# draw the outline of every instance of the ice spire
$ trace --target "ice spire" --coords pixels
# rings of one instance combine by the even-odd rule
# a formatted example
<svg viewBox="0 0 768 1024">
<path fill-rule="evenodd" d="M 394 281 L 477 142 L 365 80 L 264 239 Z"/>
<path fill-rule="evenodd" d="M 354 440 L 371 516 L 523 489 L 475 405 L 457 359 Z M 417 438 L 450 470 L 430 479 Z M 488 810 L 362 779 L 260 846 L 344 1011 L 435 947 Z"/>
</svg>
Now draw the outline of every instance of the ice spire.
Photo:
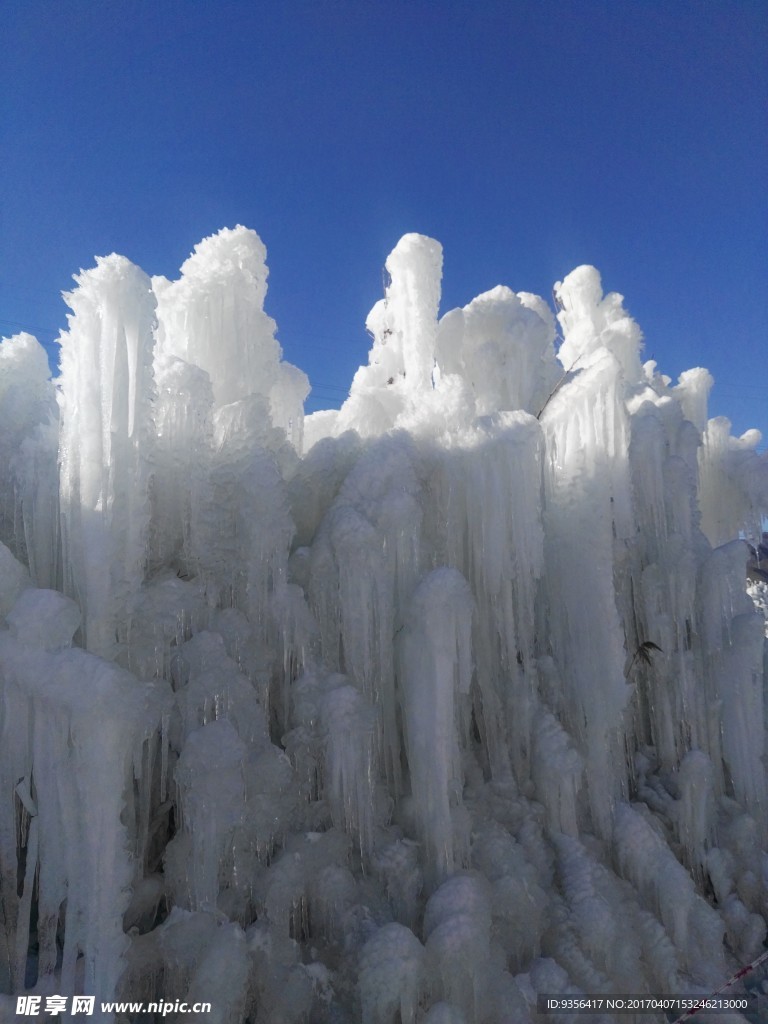
<svg viewBox="0 0 768 1024">
<path fill-rule="evenodd" d="M 442 272 L 442 247 L 438 241 L 412 232 L 402 237 L 387 259 L 385 269 L 390 281 L 385 288 L 385 297 L 375 304 L 366 320 L 366 327 L 374 339 L 368 365 L 359 369 L 353 381 L 349 398 L 334 421 L 335 434 L 353 427 L 364 435 L 377 435 L 411 416 L 432 389 Z"/>
<path fill-rule="evenodd" d="M 66 591 L 79 601 L 83 615 L 83 639 L 89 650 L 114 659 L 126 637 L 132 599 L 141 583 L 146 556 L 149 515 L 148 492 L 153 425 L 151 404 L 154 392 L 152 359 L 155 301 L 149 278 L 126 258 L 114 255 L 97 259 L 97 266 L 75 277 L 77 288 L 64 296 L 74 313 L 68 317 L 69 329 L 61 335 L 61 426 L 60 443 L 62 528 Z"/>
<path fill-rule="evenodd" d="M 557 317 L 565 334 L 558 356 L 566 370 L 577 364 L 583 368 L 591 361 L 590 357 L 601 348 L 607 348 L 617 359 L 627 380 L 632 383 L 640 379 L 642 372 L 639 358 L 642 336 L 639 326 L 627 313 L 623 306 L 623 296 L 613 292 L 603 296 L 600 273 L 593 267 L 584 265 L 577 268 L 554 286 L 554 294 L 560 310 Z"/>
<path fill-rule="evenodd" d="M 423 235 L 408 234 L 402 237 L 386 261 L 386 269 L 391 278 L 381 314 L 383 323 L 392 333 L 381 341 L 394 348 L 402 361 L 401 370 L 408 392 L 419 392 L 430 386 L 433 367 L 442 266 L 442 247 L 438 242 Z"/>
<path fill-rule="evenodd" d="M 18 556 L 26 560 L 34 580 L 42 587 L 55 586 L 58 581 L 58 480 L 57 476 L 58 414 L 47 356 L 41 344 L 31 334 L 21 333 L 3 340 L 0 346 L 0 539 Z"/>
<path fill-rule="evenodd" d="M 601 836 L 610 835 L 614 802 L 627 790 L 622 718 L 631 693 L 622 674 L 626 655 L 613 578 L 614 549 L 617 541 L 632 536 L 628 459 L 629 425 L 625 402 L 625 374 L 641 374 L 638 353 L 640 330 L 623 312 L 620 295 L 602 296 L 599 273 L 592 267 L 580 267 L 555 287 L 565 338 L 558 355 L 566 369 L 576 367 L 573 376 L 554 396 L 541 417 L 546 440 L 545 493 L 546 512 L 544 517 L 548 606 L 554 651 L 565 678 L 565 701 L 568 727 L 579 737 L 587 758 L 587 786 L 594 827 Z M 561 572 L 562 554 L 568 551 L 568 572 Z"/>
<path fill-rule="evenodd" d="M 274 336 L 277 324 L 262 310 L 267 289 L 266 249 L 256 232 L 237 225 L 235 229 L 225 229 L 201 241 L 182 265 L 180 279 L 174 282 L 155 277 L 153 284 L 158 297 L 159 350 L 176 356 L 206 371 L 211 379 L 217 408 L 255 393 L 267 397 L 276 380 L 281 348 Z"/>
<path fill-rule="evenodd" d="M 239 225 L 232 229 L 224 229 L 200 242 L 182 266 L 180 279 L 172 283 L 162 277 L 153 278 L 153 286 L 158 298 L 158 346 L 160 355 L 173 355 L 204 370 L 212 381 L 216 410 L 254 395 L 266 402 L 273 425 L 283 427 L 296 448 L 301 449 L 304 400 L 310 389 L 306 374 L 290 364 L 282 362 L 282 349 L 275 337 L 276 323 L 264 310 L 268 274 L 266 248 L 256 232 Z"/>
</svg>

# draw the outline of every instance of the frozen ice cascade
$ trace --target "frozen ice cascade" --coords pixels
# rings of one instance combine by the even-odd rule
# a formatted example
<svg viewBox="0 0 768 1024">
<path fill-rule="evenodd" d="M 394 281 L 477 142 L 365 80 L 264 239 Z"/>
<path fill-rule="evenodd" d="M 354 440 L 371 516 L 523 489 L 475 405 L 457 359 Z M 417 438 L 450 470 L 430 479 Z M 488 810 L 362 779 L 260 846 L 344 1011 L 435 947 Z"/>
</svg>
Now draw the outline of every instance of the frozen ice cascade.
<svg viewBox="0 0 768 1024">
<path fill-rule="evenodd" d="M 51 381 L 44 350 L 28 333 L 2 340 L 0 357 L 0 1020 L 13 1015 L 17 995 L 94 995 L 94 1020 L 134 1020 L 130 1013 L 101 1010 L 101 1000 L 211 1001 L 210 1024 L 535 1024 L 538 994 L 709 993 L 764 950 L 768 917 L 767 657 L 764 600 L 753 599 L 768 501 L 768 457 L 758 455 L 756 430 L 734 439 L 725 419 L 707 420 L 710 374 L 693 368 L 674 383 L 641 357 L 641 331 L 593 267 L 579 267 L 555 286 L 556 316 L 540 297 L 499 286 L 439 318 L 442 248 L 432 238 L 406 234 L 387 259 L 388 285 L 367 319 L 373 345 L 341 408 L 303 416 L 309 379 L 285 360 L 268 313 L 266 251 L 256 232 L 238 226 L 200 242 L 175 281 L 149 277 L 121 256 L 107 256 L 75 278 L 58 379 Z M 613 1020 L 598 1013 L 559 1021 Z"/>
</svg>

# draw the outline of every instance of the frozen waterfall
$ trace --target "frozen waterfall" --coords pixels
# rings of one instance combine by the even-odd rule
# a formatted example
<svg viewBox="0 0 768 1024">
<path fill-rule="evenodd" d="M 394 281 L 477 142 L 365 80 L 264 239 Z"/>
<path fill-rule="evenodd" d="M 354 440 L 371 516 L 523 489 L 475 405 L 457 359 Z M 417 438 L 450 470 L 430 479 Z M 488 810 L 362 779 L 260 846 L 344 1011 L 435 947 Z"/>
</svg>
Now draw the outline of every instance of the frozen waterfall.
<svg viewBox="0 0 768 1024">
<path fill-rule="evenodd" d="M 172 283 L 112 254 L 76 277 L 55 383 L 37 340 L 23 333 L 0 344 L 0 1021 L 19 995 L 95 995 L 95 1020 L 133 1020 L 100 1007 L 107 1000 L 212 1001 L 212 1021 L 260 1024 L 536 1024 L 538 994 L 709 993 L 764 950 L 768 918 L 767 649 L 764 595 L 747 593 L 747 564 L 757 567 L 768 498 L 768 462 L 753 431 L 734 439 L 727 420 L 706 418 L 711 376 L 695 368 L 674 383 L 642 356 L 641 330 L 593 267 L 580 267 L 555 286 L 556 314 L 539 297 L 500 286 L 439 317 L 442 247 L 431 238 L 407 234 L 387 259 L 388 284 L 366 321 L 374 343 L 341 408 L 303 416 L 309 381 L 283 354 L 268 312 L 266 250 L 256 233 L 238 226 L 200 242 Z M 610 1013 L 557 1019 L 610 1021 Z"/>
</svg>

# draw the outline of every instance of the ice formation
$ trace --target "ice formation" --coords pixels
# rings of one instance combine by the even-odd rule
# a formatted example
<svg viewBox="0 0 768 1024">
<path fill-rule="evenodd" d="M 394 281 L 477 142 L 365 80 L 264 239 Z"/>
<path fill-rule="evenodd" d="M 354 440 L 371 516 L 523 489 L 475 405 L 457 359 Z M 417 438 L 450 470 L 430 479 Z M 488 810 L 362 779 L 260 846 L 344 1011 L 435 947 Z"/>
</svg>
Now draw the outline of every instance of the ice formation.
<svg viewBox="0 0 768 1024">
<path fill-rule="evenodd" d="M 213 1001 L 213 1020 L 235 1024 L 534 1024 L 537 993 L 707 993 L 764 949 L 768 916 L 765 567 L 768 464 L 754 431 L 733 439 L 727 421 L 706 419 L 710 374 L 691 369 L 676 384 L 641 359 L 641 330 L 591 267 L 580 267 L 555 286 L 556 318 L 541 298 L 500 286 L 439 318 L 442 247 L 425 236 L 406 235 L 387 260 L 388 284 L 367 320 L 373 347 L 342 408 L 303 417 L 306 375 L 286 362 L 266 311 L 266 250 L 256 234 L 239 226 L 201 242 L 175 282 L 153 278 L 114 254 L 76 277 L 58 381 L 50 382 L 43 349 L 27 334 L 0 345 L 0 755 L 0 1010 L 14 994 L 87 993 L 105 999 Z"/>
</svg>

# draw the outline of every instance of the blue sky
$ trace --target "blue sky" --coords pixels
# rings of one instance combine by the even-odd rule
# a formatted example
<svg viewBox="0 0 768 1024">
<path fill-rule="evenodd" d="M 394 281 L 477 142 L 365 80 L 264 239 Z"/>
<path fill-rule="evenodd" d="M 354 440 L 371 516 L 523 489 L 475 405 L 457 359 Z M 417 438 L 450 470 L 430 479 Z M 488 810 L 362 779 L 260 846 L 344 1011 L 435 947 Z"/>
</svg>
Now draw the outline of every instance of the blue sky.
<svg viewBox="0 0 768 1024">
<path fill-rule="evenodd" d="M 706 365 L 717 379 L 710 412 L 730 416 L 737 432 L 758 425 L 768 441 L 768 390 L 765 273 L 768 268 L 768 6 L 761 0 L 577 0 L 421 0 L 209 3 L 138 0 L 6 0 L 0 11 L 0 334 L 31 327 L 49 345 L 66 321 L 60 293 L 97 253 L 122 252 L 148 272 L 174 276 L 195 243 L 220 227 L 243 223 L 257 230 L 268 247 L 271 282 L 267 302 L 287 358 L 303 368 L 316 386 L 309 410 L 336 404 L 368 351 L 365 314 L 381 294 L 383 260 L 405 231 L 419 231 L 437 237 L 445 246 L 444 311 L 499 283 L 549 296 L 552 284 L 581 262 L 599 267 L 606 289 L 620 291 L 646 335 L 646 355 L 673 377 L 688 366 Z"/>
</svg>

